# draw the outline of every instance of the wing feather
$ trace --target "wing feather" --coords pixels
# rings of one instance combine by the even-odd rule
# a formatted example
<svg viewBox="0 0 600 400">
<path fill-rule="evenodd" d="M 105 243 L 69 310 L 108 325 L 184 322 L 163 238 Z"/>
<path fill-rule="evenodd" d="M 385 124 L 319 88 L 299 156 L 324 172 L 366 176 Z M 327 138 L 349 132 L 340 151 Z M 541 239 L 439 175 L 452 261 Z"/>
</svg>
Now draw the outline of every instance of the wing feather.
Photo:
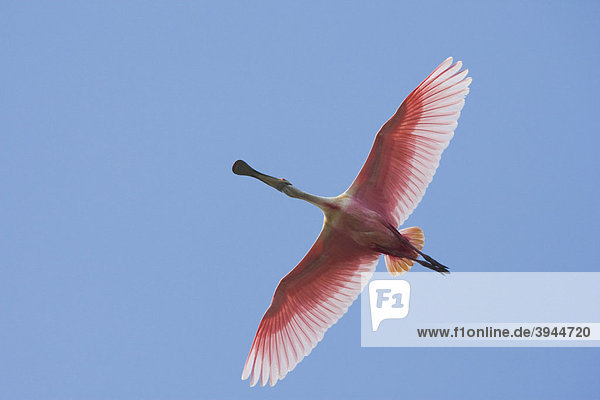
<svg viewBox="0 0 600 400">
<path fill-rule="evenodd" d="M 467 78 L 468 70 L 461 70 L 462 62 L 452 63 L 452 58 L 448 58 L 433 71 L 404 101 L 392 118 L 384 124 L 376 136 L 373 146 L 366 161 L 358 175 L 346 193 L 384 215 L 397 226 L 401 225 L 414 210 L 422 198 L 437 169 L 442 153 L 452 139 L 472 78 Z"/>
<path fill-rule="evenodd" d="M 362 290 L 361 273 L 373 273 L 379 254 L 367 249 L 358 248 L 348 237 L 337 235 L 326 225 L 318 238 L 301 262 L 287 275 L 282 279 L 276 289 L 270 306 L 265 313 L 260 323 L 244 368 L 242 374 L 242 379 L 250 379 L 251 387 L 259 383 L 264 386 L 268 381 L 272 386 L 279 380 L 284 378 L 304 357 L 308 355 L 323 337 L 327 329 L 337 322 Z"/>
</svg>

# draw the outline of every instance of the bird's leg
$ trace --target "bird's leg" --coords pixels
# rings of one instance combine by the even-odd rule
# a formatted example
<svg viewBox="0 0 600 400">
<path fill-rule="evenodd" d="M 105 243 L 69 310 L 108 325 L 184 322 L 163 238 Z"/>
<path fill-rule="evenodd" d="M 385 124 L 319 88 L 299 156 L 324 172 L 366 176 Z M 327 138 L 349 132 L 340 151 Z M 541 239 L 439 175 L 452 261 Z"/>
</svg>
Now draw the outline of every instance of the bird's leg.
<svg viewBox="0 0 600 400">
<path fill-rule="evenodd" d="M 442 274 L 449 274 L 449 268 L 422 252 L 417 248 L 406 238 L 392 225 L 388 224 L 388 229 L 394 233 L 403 245 L 408 247 L 413 250 L 426 260 L 420 260 L 415 257 L 407 257 L 407 253 L 397 255 L 397 251 L 386 249 L 381 248 L 375 250 L 387 254 L 395 257 L 399 257 L 408 258 L 411 260 L 416 262 L 425 267 L 433 270 Z"/>
<path fill-rule="evenodd" d="M 436 261 L 430 257 L 422 254 L 423 256 L 427 257 L 426 261 L 418 259 L 411 259 L 414 261 L 425 267 L 437 272 L 438 272 L 444 275 L 450 273 L 449 268 Z"/>
</svg>

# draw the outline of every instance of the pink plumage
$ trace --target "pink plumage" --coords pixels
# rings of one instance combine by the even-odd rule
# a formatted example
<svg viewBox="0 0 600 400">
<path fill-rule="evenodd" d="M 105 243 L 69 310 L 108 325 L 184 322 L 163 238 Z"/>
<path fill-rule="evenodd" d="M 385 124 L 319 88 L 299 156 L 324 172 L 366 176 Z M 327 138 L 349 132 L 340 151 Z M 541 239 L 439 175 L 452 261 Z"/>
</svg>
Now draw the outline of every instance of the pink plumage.
<svg viewBox="0 0 600 400">
<path fill-rule="evenodd" d="M 359 248 L 352 249 L 345 237 L 336 235 L 329 229 L 323 229 L 318 239 L 300 263 L 285 277 L 281 280 L 276 290 L 271 304 L 261 321 L 242 374 L 242 379 L 250 378 L 250 383 L 253 387 L 259 380 L 262 386 L 269 380 L 272 386 L 295 367 L 318 343 L 327 329 L 335 323 L 345 312 L 361 291 L 361 273 L 374 271 L 379 254 L 375 252 Z"/>
<path fill-rule="evenodd" d="M 369 156 L 355 180 L 346 193 L 378 210 L 388 217 L 395 226 L 401 225 L 418 205 L 435 173 L 442 153 L 452 139 L 472 78 L 465 78 L 469 70 L 460 71 L 463 62 L 452 63 L 452 58 L 448 58 L 439 66 L 406 98 L 397 111 L 383 126 L 377 134 Z"/>
<path fill-rule="evenodd" d="M 385 123 L 376 136 L 372 149 L 361 171 L 346 192 L 335 198 L 325 198 L 304 193 L 289 183 L 257 172 L 242 161 L 235 162 L 233 169 L 236 174 L 253 176 L 292 197 L 303 199 L 321 208 L 325 215 L 324 227 L 315 243 L 298 265 L 281 280 L 275 291 L 271 304 L 261 320 L 242 374 L 242 379 L 250 379 L 250 385 L 274 383 L 286 376 L 317 344 L 326 332 L 346 311 L 362 290 L 361 274 L 374 272 L 380 254 L 386 254 L 386 262 L 402 265 L 402 260 L 411 265 L 413 261 L 442 273 L 448 272 L 447 268 L 420 251 L 423 245 L 422 233 L 419 228 L 409 228 L 410 232 L 417 232 L 417 236 L 403 235 L 395 229 L 405 221 L 419 203 L 437 168 L 442 153 L 452 138 L 471 81 L 460 62 L 453 64 L 449 57 L 429 75 L 405 100 L 390 120 Z M 425 260 L 416 260 L 420 254 Z"/>
</svg>

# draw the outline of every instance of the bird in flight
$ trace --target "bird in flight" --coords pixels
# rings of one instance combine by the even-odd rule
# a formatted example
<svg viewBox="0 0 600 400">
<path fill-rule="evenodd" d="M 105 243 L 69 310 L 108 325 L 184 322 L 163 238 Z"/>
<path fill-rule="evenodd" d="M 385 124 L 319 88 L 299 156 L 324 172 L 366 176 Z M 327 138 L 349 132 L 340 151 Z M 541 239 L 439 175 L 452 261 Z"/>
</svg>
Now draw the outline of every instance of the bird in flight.
<svg viewBox="0 0 600 400">
<path fill-rule="evenodd" d="M 281 280 L 276 289 L 271 302 L 260 323 L 242 373 L 242 379 L 250 379 L 250 385 L 275 385 L 277 381 L 284 378 L 319 342 L 328 328 L 335 324 L 362 291 L 361 274 L 372 274 L 382 253 L 388 270 L 393 276 L 409 271 L 414 262 L 443 274 L 448 273 L 448 268 L 422 252 L 424 237 L 421 228 L 413 227 L 397 230 L 418 205 L 439 164 L 441 155 L 453 136 L 471 81 L 461 63 L 448 58 L 408 95 L 397 111 L 380 129 L 365 163 L 350 187 L 337 197 L 322 197 L 303 192 L 288 181 L 260 173 L 241 160 L 235 162 L 232 169 L 235 174 L 254 177 L 290 197 L 304 200 L 320 208 L 324 215 L 323 227 L 316 241 L 298 265 Z"/>
</svg>

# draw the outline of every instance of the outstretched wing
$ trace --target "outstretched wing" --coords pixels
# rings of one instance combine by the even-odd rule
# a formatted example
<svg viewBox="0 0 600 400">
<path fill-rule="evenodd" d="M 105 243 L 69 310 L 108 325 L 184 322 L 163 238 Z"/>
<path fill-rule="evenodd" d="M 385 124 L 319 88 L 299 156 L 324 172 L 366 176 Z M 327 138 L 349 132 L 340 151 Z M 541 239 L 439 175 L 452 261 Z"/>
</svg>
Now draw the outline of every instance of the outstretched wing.
<svg viewBox="0 0 600 400">
<path fill-rule="evenodd" d="M 250 378 L 250 385 L 255 386 L 259 380 L 263 387 L 269 379 L 272 387 L 279 379 L 284 378 L 304 357 L 308 355 L 322 338 L 326 330 L 334 324 L 346 311 L 362 290 L 361 273 L 372 273 L 376 266 L 379 254 L 371 251 L 359 248 L 347 237 L 335 234 L 326 224 L 320 235 L 309 251 L 296 267 L 282 279 L 276 289 L 270 306 L 261 320 L 242 374 L 242 379 Z"/>
<path fill-rule="evenodd" d="M 463 62 L 452 63 L 452 58 L 448 58 L 440 65 L 407 97 L 390 120 L 385 123 L 378 133 L 368 157 L 360 172 L 346 193 L 381 213 L 397 226 L 401 225 L 418 205 L 434 175 L 443 151 L 448 145 L 452 137 L 472 79 L 466 78 L 468 70 L 460 71 Z"/>
</svg>

